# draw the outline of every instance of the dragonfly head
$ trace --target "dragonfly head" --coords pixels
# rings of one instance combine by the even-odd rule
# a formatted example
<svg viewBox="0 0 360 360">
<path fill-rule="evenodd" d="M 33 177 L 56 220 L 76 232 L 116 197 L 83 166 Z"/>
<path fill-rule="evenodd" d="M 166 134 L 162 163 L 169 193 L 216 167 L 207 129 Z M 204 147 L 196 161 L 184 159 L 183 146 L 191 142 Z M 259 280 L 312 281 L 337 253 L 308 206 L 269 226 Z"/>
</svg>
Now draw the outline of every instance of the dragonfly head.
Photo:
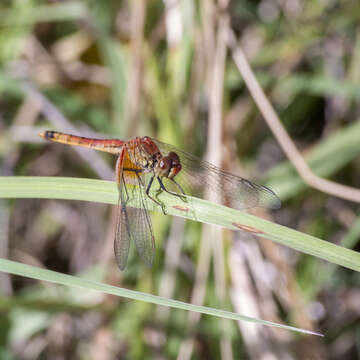
<svg viewBox="0 0 360 360">
<path fill-rule="evenodd" d="M 170 153 L 166 156 L 162 157 L 162 158 L 159 162 L 158 166 L 159 170 L 159 175 L 162 176 L 172 179 L 176 176 L 175 175 L 179 173 L 182 167 L 180 163 L 180 160 L 178 155 L 174 152 L 168 152 Z"/>
</svg>

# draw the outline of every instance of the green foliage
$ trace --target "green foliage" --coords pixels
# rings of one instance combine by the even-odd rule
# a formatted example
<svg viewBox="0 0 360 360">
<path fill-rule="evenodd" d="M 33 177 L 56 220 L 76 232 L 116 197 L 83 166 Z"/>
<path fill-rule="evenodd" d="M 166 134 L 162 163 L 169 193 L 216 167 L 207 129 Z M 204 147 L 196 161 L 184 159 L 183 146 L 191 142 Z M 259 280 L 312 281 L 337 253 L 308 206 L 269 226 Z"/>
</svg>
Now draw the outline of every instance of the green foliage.
<svg viewBox="0 0 360 360">
<path fill-rule="evenodd" d="M 222 102 L 222 156 L 224 169 L 245 177 L 260 178 L 284 201 L 282 209 L 270 214 L 271 222 L 237 211 L 193 198 L 194 213 L 175 210 L 176 200 L 164 195 L 171 215 L 192 220 L 180 225 L 156 210 L 152 216 L 157 250 L 155 263 L 150 271 L 132 251 L 128 266 L 123 275 L 114 268 L 112 250 L 113 221 L 107 204 L 117 204 L 117 188 L 112 181 L 83 179 L 96 173 L 100 177 L 109 158 L 90 154 L 86 160 L 62 146 L 39 146 L 37 133 L 45 128 L 64 130 L 74 126 L 79 134 L 125 138 L 138 135 L 149 135 L 201 156 L 207 152 L 212 69 L 221 14 L 216 1 L 84 1 L 7 0 L 0 3 L 0 197 L 13 199 L 0 202 L 0 256 L 17 261 L 0 260 L 0 270 L 22 276 L 9 277 L 2 272 L 0 306 L 0 359 L 52 358 L 59 353 L 65 358 L 85 359 L 102 350 L 107 358 L 151 359 L 155 356 L 174 359 L 189 336 L 194 340 L 192 359 L 219 358 L 224 354 L 224 339 L 230 339 L 235 358 L 259 358 L 259 350 L 266 347 L 274 357 L 296 357 L 282 337 L 273 332 L 256 333 L 250 341 L 247 337 L 254 332 L 239 327 L 237 322 L 222 323 L 224 318 L 242 319 L 235 305 L 254 296 L 253 306 L 263 318 L 329 333 L 328 348 L 314 338 L 311 349 L 317 357 L 349 359 L 359 357 L 358 336 L 360 328 L 357 309 L 359 280 L 359 220 L 356 206 L 308 188 L 284 155 L 260 115 L 228 50 L 223 75 Z M 287 130 L 315 173 L 355 188 L 360 188 L 359 149 L 360 43 L 358 2 L 354 1 L 241 1 L 231 1 L 225 11 L 260 83 L 278 112 Z M 218 268 L 213 256 L 208 271 L 204 269 L 206 309 L 190 305 L 191 296 L 200 289 L 195 269 L 204 257 L 202 237 L 214 253 L 212 239 L 205 238 L 203 222 L 223 227 L 225 298 L 219 299 L 217 288 Z M 66 117 L 66 123 L 58 122 L 48 106 L 36 103 L 25 84 L 31 84 Z M 188 328 L 188 314 L 180 308 L 218 316 L 203 316 L 198 324 Z M 306 338 L 297 338 L 288 333 L 287 343 L 301 352 L 310 347 L 304 345 Z M 173 236 L 181 243 L 181 255 L 178 260 L 167 246 Z M 239 271 L 249 281 L 252 291 L 239 290 Z M 181 302 L 151 295 L 165 290 Z M 231 231 L 245 226 L 254 234 Z M 339 346 L 345 337 L 347 348 Z"/>
</svg>

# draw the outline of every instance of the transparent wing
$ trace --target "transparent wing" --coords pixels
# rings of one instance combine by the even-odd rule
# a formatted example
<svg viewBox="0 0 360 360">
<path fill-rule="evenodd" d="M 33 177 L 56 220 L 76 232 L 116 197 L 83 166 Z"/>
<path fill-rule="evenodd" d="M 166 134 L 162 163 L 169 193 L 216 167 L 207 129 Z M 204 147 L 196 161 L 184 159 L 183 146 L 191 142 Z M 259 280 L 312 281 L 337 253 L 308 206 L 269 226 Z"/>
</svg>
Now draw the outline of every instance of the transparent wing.
<svg viewBox="0 0 360 360">
<path fill-rule="evenodd" d="M 239 210 L 257 207 L 262 207 L 274 209 L 280 208 L 281 202 L 274 192 L 265 186 L 258 185 L 250 181 L 235 175 L 229 173 L 215 166 L 210 163 L 168 144 L 153 139 L 163 155 L 167 155 L 168 152 L 173 151 L 179 156 L 182 167 L 181 171 L 176 175 L 175 180 L 184 188 L 185 192 L 189 191 L 188 195 L 202 195 L 205 188 L 210 188 L 219 195 L 221 202 Z"/>
<path fill-rule="evenodd" d="M 153 262 L 155 251 L 155 245 L 151 221 L 146 205 L 145 198 L 146 195 L 143 187 L 142 180 L 141 169 L 135 165 L 130 159 L 128 152 L 126 151 L 123 162 L 119 185 L 120 206 L 119 207 L 117 220 L 115 242 L 114 246 L 117 263 L 121 271 L 125 268 L 129 252 L 130 240 L 134 241 L 136 246 L 137 252 L 147 265 L 151 266 Z"/>
<path fill-rule="evenodd" d="M 129 252 L 130 242 L 131 237 L 129 223 L 129 215 L 127 211 L 127 194 L 124 181 L 124 177 L 120 176 L 120 181 L 118 185 L 119 193 L 119 198 L 117 211 L 115 232 L 114 247 L 115 258 L 118 266 L 120 270 L 124 270 L 126 266 Z"/>
<path fill-rule="evenodd" d="M 138 184 L 134 190 L 134 208 L 130 208 L 131 214 L 129 224 L 131 233 L 136 246 L 137 251 L 140 256 L 143 260 L 148 266 L 152 266 L 154 258 L 155 252 L 155 243 L 152 228 L 151 218 L 150 217 L 145 199 L 146 194 L 141 179 L 141 175 L 139 175 L 138 180 Z"/>
</svg>

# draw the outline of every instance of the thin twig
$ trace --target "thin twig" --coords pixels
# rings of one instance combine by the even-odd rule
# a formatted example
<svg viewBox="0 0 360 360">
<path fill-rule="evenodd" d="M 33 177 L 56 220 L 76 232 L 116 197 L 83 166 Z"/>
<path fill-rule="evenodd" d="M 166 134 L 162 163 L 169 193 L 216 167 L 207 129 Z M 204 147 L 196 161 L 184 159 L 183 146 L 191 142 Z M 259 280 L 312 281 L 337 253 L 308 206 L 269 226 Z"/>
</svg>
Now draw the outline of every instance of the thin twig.
<svg viewBox="0 0 360 360">
<path fill-rule="evenodd" d="M 248 62 L 242 49 L 236 40 L 234 33 L 229 28 L 227 42 L 232 52 L 232 57 L 248 88 L 253 98 L 264 118 L 283 150 L 302 178 L 308 185 L 320 191 L 340 198 L 356 202 L 360 202 L 360 190 L 331 181 L 322 178 L 313 173 L 289 136 L 286 131 L 274 109 L 257 80 Z"/>
</svg>

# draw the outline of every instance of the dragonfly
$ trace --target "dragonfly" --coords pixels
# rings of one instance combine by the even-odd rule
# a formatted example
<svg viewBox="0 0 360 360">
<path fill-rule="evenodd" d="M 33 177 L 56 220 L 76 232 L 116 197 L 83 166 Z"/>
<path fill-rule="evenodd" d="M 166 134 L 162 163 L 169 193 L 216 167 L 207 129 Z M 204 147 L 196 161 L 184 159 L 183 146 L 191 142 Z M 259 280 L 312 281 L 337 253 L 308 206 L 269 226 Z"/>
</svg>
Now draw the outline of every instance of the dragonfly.
<svg viewBox="0 0 360 360">
<path fill-rule="evenodd" d="M 116 262 L 121 271 L 126 267 L 131 242 L 135 244 L 138 254 L 149 267 L 153 264 L 155 253 L 155 243 L 147 198 L 159 206 L 166 215 L 166 206 L 159 196 L 164 192 L 177 197 L 184 202 L 188 201 L 187 195 L 203 195 L 206 189 L 210 189 L 216 193 L 218 201 L 239 210 L 261 207 L 276 209 L 280 208 L 281 203 L 278 197 L 271 189 L 225 171 L 185 151 L 147 136 L 134 138 L 126 141 L 118 139 L 98 139 L 79 136 L 53 131 L 44 131 L 38 135 L 47 140 L 64 144 L 89 148 L 113 154 L 117 156 L 115 175 L 119 193 L 114 241 L 114 250 Z M 153 186 L 158 186 L 156 192 Z"/>
</svg>

